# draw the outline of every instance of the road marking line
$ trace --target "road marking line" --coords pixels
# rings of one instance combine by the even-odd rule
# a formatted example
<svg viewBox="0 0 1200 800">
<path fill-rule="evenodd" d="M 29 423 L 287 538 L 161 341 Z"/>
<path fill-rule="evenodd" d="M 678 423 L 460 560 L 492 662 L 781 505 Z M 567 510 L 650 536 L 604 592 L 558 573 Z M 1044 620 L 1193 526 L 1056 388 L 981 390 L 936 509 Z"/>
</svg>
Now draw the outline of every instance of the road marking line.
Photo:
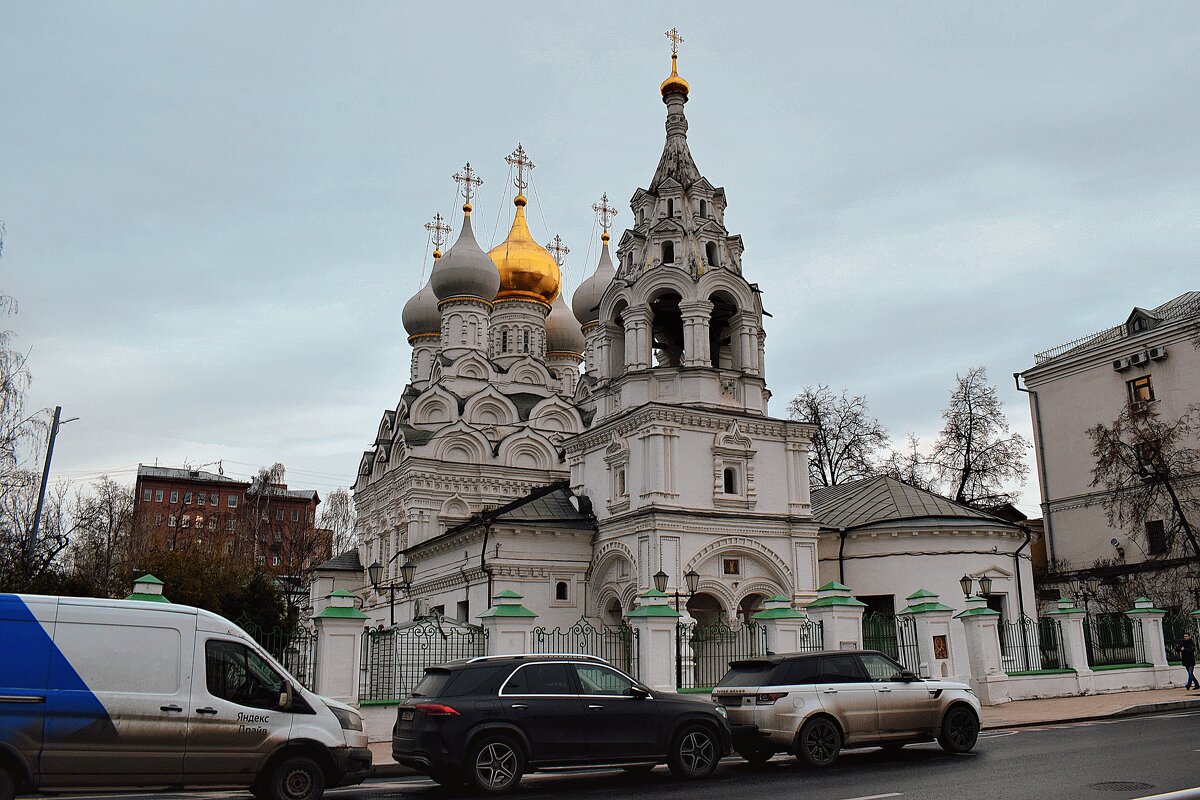
<svg viewBox="0 0 1200 800">
<path fill-rule="evenodd" d="M 884 794 L 879 794 L 845 799 L 848 800 L 882 800 L 885 798 L 891 798 L 904 796 L 902 793 L 886 793 Z"/>
</svg>

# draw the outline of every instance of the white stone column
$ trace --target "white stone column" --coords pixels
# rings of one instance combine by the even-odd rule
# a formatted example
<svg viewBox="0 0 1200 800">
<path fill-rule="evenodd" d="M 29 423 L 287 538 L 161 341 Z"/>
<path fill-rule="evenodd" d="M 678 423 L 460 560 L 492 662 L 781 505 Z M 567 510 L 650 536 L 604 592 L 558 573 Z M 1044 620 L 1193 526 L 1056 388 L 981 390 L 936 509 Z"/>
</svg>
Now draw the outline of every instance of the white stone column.
<svg viewBox="0 0 1200 800">
<path fill-rule="evenodd" d="M 682 367 L 711 367 L 710 336 L 709 330 L 713 304 L 706 299 L 680 303 L 680 307 L 684 329 L 684 350 Z"/>
<path fill-rule="evenodd" d="M 823 645 L 825 650 L 853 650 L 862 649 L 862 618 L 866 605 L 852 596 L 852 589 L 834 580 L 817 589 L 818 599 L 807 605 L 805 610 L 809 618 L 822 624 Z"/>
<path fill-rule="evenodd" d="M 627 371 L 642 370 L 647 369 L 651 366 L 653 358 L 650 333 L 650 310 L 645 307 L 631 307 L 625 310 L 623 317 L 625 329 L 625 366 Z"/>
<path fill-rule="evenodd" d="M 524 596 L 510 589 L 493 596 L 493 606 L 479 615 L 480 622 L 487 634 L 487 654 L 492 655 L 529 653 L 531 649 L 530 644 L 530 633 L 537 615 L 520 603 Z"/>
<path fill-rule="evenodd" d="M 806 614 L 794 608 L 790 599 L 781 595 L 775 595 L 764 601 L 764 610 L 752 616 L 754 621 L 763 625 L 766 633 L 766 646 L 770 653 L 792 653 L 819 649 L 819 642 L 812 641 L 816 627 L 808 618 Z"/>
<path fill-rule="evenodd" d="M 922 588 L 908 597 L 910 605 L 896 615 L 914 618 L 920 663 L 920 676 L 938 679 L 955 679 L 960 676 L 954 656 L 954 643 L 951 638 L 950 623 L 955 609 L 940 603 L 938 594 Z"/>
<path fill-rule="evenodd" d="M 364 627 L 369 621 L 367 616 L 355 607 L 355 596 L 346 590 L 338 590 L 328 595 L 329 605 L 313 618 L 317 636 L 316 660 L 313 692 L 346 703 L 357 703 L 361 639 Z"/>
<path fill-rule="evenodd" d="M 639 680 L 654 691 L 674 692 L 677 688 L 676 671 L 676 627 L 681 616 L 667 603 L 667 595 L 652 589 L 639 596 L 637 608 L 627 614 L 627 620 L 634 631 L 638 641 Z"/>
<path fill-rule="evenodd" d="M 1163 609 L 1156 608 L 1151 600 L 1145 597 L 1140 597 L 1135 602 L 1135 608 L 1125 612 L 1126 616 L 1131 618 L 1135 625 L 1140 625 L 1141 629 L 1145 661 L 1156 667 L 1168 668 L 1168 664 L 1165 647 L 1165 638 L 1162 622 L 1167 612 Z"/>
<path fill-rule="evenodd" d="M 986 678 L 1003 674 L 999 637 L 1000 613 L 987 606 L 985 598 L 975 596 L 966 600 L 967 608 L 954 616 L 963 624 L 970 678 L 975 679 Z"/>
<path fill-rule="evenodd" d="M 1089 665 L 1084 630 L 1085 611 L 1076 607 L 1072 598 L 1064 597 L 1059 600 L 1058 608 L 1048 613 L 1048 616 L 1059 620 L 1066 659 L 1068 668 L 1073 669 L 1078 676 L 1089 675 L 1092 671 Z"/>
</svg>

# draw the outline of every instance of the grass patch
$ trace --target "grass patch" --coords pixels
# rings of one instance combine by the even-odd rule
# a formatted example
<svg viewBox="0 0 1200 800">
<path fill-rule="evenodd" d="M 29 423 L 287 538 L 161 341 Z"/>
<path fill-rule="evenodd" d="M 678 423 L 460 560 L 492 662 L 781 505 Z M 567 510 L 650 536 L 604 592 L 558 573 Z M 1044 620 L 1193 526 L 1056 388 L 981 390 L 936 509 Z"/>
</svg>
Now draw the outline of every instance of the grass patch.
<svg viewBox="0 0 1200 800">
<path fill-rule="evenodd" d="M 383 700 L 359 700 L 359 707 L 378 706 L 395 706 L 400 705 L 403 701 L 396 699 L 387 699 Z"/>
<path fill-rule="evenodd" d="M 692 688 L 686 688 L 678 689 L 678 694 L 711 694 L 714 687 L 694 687 Z"/>
<path fill-rule="evenodd" d="M 1152 664 L 1144 662 L 1142 663 L 1132 663 L 1108 665 L 1096 666 L 1092 667 L 1092 671 L 1108 671 L 1151 667 Z"/>
</svg>

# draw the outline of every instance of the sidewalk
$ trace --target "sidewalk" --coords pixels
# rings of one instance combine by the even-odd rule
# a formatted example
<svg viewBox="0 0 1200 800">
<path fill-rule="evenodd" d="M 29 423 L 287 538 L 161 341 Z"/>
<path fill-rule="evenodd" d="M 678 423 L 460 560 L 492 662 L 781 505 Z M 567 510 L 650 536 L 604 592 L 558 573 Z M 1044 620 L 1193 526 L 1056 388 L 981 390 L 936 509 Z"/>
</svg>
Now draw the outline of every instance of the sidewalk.
<svg viewBox="0 0 1200 800">
<path fill-rule="evenodd" d="M 983 729 L 1022 727 L 1130 716 L 1156 712 L 1189 709 L 1200 709 L 1200 692 L 1189 692 L 1176 688 L 1097 695 L 1017 701 L 998 706 L 984 706 L 983 711 Z M 392 761 L 390 742 L 374 742 L 370 744 L 374 766 L 372 772 L 373 777 L 387 777 L 416 774 Z"/>
</svg>

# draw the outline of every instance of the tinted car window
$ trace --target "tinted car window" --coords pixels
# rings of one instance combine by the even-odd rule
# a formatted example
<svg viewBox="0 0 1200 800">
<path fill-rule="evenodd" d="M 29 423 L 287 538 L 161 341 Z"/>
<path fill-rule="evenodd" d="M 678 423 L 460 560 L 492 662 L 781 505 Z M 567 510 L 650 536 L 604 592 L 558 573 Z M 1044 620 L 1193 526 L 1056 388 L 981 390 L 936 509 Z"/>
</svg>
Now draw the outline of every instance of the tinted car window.
<svg viewBox="0 0 1200 800">
<path fill-rule="evenodd" d="M 763 663 L 734 664 L 718 684 L 719 687 L 753 687 L 769 684 L 772 671 L 775 668 L 773 664 L 762 662 Z"/>
<path fill-rule="evenodd" d="M 635 683 L 625 676 L 610 668 L 598 665 L 587 665 L 577 664 L 575 668 L 583 694 L 594 695 L 629 695 L 629 690 Z"/>
<path fill-rule="evenodd" d="M 533 694 L 550 695 L 571 694 L 575 693 L 570 681 L 567 663 L 553 663 L 551 664 L 533 664 L 520 667 L 510 678 L 504 688 L 503 693 L 507 695 L 518 694 Z"/>
<path fill-rule="evenodd" d="M 280 696 L 284 686 L 284 679 L 259 655 L 240 643 L 220 640 L 208 640 L 205 652 L 206 686 L 212 695 L 240 705 L 266 709 L 278 709 Z"/>
<path fill-rule="evenodd" d="M 501 673 L 507 674 L 507 670 L 499 670 L 492 666 L 476 667 L 463 669 L 455 673 L 452 682 L 443 690 L 441 697 L 452 697 L 482 694 L 493 694 L 499 681 L 497 680 Z"/>
<path fill-rule="evenodd" d="M 866 653 L 859 656 L 872 681 L 887 681 L 898 680 L 902 667 L 883 655 Z"/>
<path fill-rule="evenodd" d="M 440 697 L 446 686 L 451 682 L 453 675 L 449 671 L 441 670 L 427 670 L 423 678 L 411 693 L 413 697 Z"/>
<path fill-rule="evenodd" d="M 770 679 L 770 685 L 797 685 L 812 684 L 816 682 L 818 674 L 818 658 L 806 658 L 782 663 L 776 668 Z"/>
<path fill-rule="evenodd" d="M 824 656 L 819 659 L 819 672 L 816 682 L 825 683 L 841 683 L 858 682 L 866 680 L 865 675 L 861 672 L 856 655 L 844 655 Z"/>
</svg>

